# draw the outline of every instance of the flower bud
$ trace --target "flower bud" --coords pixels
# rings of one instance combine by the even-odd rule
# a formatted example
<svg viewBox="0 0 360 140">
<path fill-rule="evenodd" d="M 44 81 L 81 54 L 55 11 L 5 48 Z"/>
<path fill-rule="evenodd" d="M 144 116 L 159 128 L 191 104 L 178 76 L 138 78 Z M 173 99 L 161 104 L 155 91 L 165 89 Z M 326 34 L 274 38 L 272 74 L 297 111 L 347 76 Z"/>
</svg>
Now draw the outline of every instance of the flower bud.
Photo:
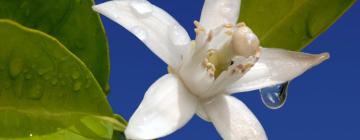
<svg viewBox="0 0 360 140">
<path fill-rule="evenodd" d="M 255 55 L 256 51 L 260 46 L 260 42 L 258 38 L 252 31 L 249 27 L 245 26 L 241 26 L 237 28 L 237 29 L 233 34 L 232 38 L 231 45 L 234 55 L 239 56 L 247 57 Z"/>
</svg>

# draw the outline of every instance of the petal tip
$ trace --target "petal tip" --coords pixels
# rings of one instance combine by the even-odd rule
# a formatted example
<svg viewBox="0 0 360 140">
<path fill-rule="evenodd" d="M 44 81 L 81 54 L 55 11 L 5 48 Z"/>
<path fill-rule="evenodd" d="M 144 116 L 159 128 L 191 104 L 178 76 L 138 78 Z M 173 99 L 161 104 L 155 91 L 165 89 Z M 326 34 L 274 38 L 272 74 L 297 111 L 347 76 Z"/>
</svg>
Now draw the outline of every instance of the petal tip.
<svg viewBox="0 0 360 140">
<path fill-rule="evenodd" d="M 330 54 L 327 52 L 319 54 L 320 58 L 319 56 L 320 61 L 324 61 L 330 59 Z"/>
<path fill-rule="evenodd" d="M 100 11 L 100 6 L 98 5 L 93 5 L 92 7 L 93 11 L 98 12 Z"/>
<path fill-rule="evenodd" d="M 327 52 L 323 52 L 325 53 L 321 53 L 317 55 L 313 55 L 315 56 L 314 61 L 315 59 L 314 65 L 317 65 L 329 59 L 330 59 L 330 54 Z"/>
</svg>

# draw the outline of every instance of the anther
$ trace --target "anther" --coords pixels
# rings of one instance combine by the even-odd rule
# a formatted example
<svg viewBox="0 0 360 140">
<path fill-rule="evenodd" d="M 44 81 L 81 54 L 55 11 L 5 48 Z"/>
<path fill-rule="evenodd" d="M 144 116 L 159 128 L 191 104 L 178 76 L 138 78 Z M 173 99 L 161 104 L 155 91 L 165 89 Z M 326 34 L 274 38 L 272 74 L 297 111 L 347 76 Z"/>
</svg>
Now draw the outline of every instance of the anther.
<svg viewBox="0 0 360 140">
<path fill-rule="evenodd" d="M 209 57 L 213 56 L 216 52 L 216 49 L 209 49 L 208 52 L 207 56 Z"/>
<path fill-rule="evenodd" d="M 197 35 L 201 33 L 201 32 L 205 32 L 205 28 L 201 26 L 201 25 L 198 21 L 194 21 L 195 29 L 194 30 Z"/>
<path fill-rule="evenodd" d="M 237 26 L 238 28 L 246 26 L 247 25 L 243 22 L 241 22 L 237 24 Z"/>
<path fill-rule="evenodd" d="M 224 24 L 224 27 L 227 28 L 233 28 L 234 27 L 233 24 Z"/>
</svg>

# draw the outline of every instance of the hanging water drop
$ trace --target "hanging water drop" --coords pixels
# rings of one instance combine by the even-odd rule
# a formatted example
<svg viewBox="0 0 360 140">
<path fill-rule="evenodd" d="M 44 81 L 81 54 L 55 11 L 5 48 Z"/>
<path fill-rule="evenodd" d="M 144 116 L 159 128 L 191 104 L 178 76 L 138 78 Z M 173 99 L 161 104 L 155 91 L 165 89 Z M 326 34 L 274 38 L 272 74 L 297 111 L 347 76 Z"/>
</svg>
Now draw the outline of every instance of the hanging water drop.
<svg viewBox="0 0 360 140">
<path fill-rule="evenodd" d="M 274 86 L 261 89 L 260 88 L 260 93 L 262 101 L 265 105 L 267 107 L 270 109 L 278 109 L 282 107 L 285 103 L 287 98 L 288 90 L 288 88 L 289 82 L 285 82 L 287 83 L 276 85 Z"/>
<path fill-rule="evenodd" d="M 139 26 L 135 26 L 135 27 L 131 29 L 131 32 L 133 32 L 133 34 L 141 40 L 144 41 L 147 37 L 147 32 L 145 28 L 144 30 L 144 28 Z"/>
<path fill-rule="evenodd" d="M 153 11 L 152 7 L 153 8 L 151 4 L 146 0 L 133 0 L 130 2 L 130 6 L 134 12 L 134 13 L 138 15 L 138 16 L 145 17 L 149 16 L 152 12 Z"/>
</svg>

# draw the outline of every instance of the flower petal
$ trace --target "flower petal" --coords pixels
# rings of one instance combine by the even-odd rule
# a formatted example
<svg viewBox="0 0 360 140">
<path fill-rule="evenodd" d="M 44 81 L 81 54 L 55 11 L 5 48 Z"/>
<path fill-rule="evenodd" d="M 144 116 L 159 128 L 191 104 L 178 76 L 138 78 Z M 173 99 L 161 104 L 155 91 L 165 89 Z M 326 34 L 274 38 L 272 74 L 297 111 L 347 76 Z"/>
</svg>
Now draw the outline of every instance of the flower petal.
<svg viewBox="0 0 360 140">
<path fill-rule="evenodd" d="M 180 80 L 178 80 L 176 76 L 172 74 L 167 74 L 154 83 L 147 91 L 144 98 L 142 102 L 136 111 L 130 119 L 129 123 L 125 131 L 126 139 L 155 139 L 169 134 L 180 128 L 188 122 L 192 117 L 195 113 L 197 106 L 197 99 L 187 91 L 187 90 L 182 84 Z"/>
<path fill-rule="evenodd" d="M 262 52 L 259 61 L 255 65 L 255 66 L 251 68 L 249 72 L 246 73 L 243 77 L 227 88 L 227 92 L 230 93 L 244 92 L 263 88 L 279 84 L 284 83 L 293 79 L 302 74 L 307 70 L 319 64 L 330 57 L 328 53 L 316 54 L 317 55 L 303 53 L 299 52 L 295 52 L 279 49 L 262 48 Z"/>
<path fill-rule="evenodd" d="M 204 6 L 203 7 L 200 21 L 201 25 L 205 27 L 205 29 L 210 30 L 211 30 L 219 26 L 226 24 L 236 24 L 237 21 L 239 17 L 240 8 L 241 0 L 205 0 Z"/>
<path fill-rule="evenodd" d="M 190 44 L 190 38 L 185 29 L 170 15 L 161 9 L 152 4 L 146 0 L 122 0 L 120 1 L 111 1 L 100 4 L 92 7 L 94 10 L 104 15 L 113 20 L 131 32 L 135 35 L 147 45 L 149 49 L 155 53 L 158 56 L 166 63 L 176 69 L 181 61 L 181 56 L 184 48 Z"/>
<path fill-rule="evenodd" d="M 204 107 L 207 113 L 217 130 L 219 132 L 223 139 L 228 140 L 267 140 L 266 134 L 262 126 L 255 116 L 247 107 L 244 103 L 237 99 L 231 96 L 223 95 L 224 96 L 219 96 L 212 101 L 204 105 Z"/>
</svg>

